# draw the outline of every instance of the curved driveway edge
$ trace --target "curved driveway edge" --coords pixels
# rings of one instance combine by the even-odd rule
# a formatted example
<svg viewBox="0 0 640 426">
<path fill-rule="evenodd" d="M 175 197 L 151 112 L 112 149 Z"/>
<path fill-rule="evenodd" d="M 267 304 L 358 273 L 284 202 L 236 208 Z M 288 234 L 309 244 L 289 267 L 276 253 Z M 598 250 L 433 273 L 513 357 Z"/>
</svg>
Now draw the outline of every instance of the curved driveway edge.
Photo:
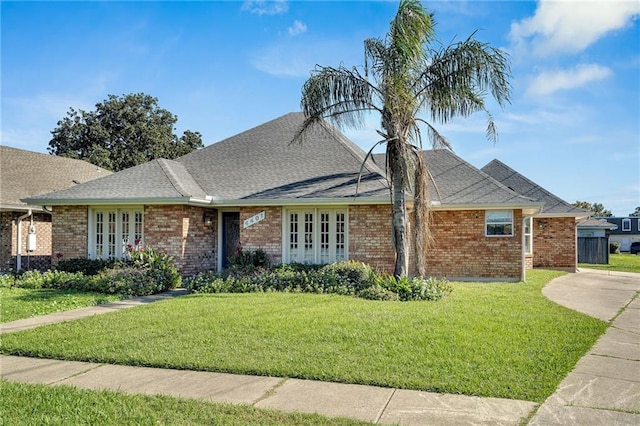
<svg viewBox="0 0 640 426">
<path fill-rule="evenodd" d="M 544 402 L 528 425 L 640 425 L 640 274 L 622 273 L 583 269 L 579 272 L 563 276 L 550 282 L 543 290 L 543 294 L 554 302 L 610 323 L 610 327 L 585 356 L 579 360 L 574 369 L 561 383 L 555 393 Z"/>
</svg>

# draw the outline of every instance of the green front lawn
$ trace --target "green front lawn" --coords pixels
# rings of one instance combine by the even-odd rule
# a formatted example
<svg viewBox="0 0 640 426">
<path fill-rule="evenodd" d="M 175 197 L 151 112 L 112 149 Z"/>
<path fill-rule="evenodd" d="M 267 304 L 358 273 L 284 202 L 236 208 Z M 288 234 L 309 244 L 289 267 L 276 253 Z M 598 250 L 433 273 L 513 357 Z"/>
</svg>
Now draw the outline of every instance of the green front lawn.
<svg viewBox="0 0 640 426">
<path fill-rule="evenodd" d="M 9 354 L 111 363 L 300 378 L 528 400 L 540 402 L 547 398 L 607 327 L 606 323 L 556 305 L 541 294 L 542 287 L 561 272 L 530 270 L 528 283 L 455 283 L 452 295 L 440 302 L 383 302 L 331 295 L 281 293 L 193 295 L 117 312 L 49 326 L 3 336 L 1 352 Z"/>
<path fill-rule="evenodd" d="M 603 270 L 625 272 L 629 272 L 640 273 L 640 255 L 632 255 L 628 253 L 621 253 L 619 254 L 610 254 L 609 264 L 590 264 L 580 263 L 579 267 Z"/>
<path fill-rule="evenodd" d="M 293 413 L 284 413 L 272 410 L 259 409 L 242 405 L 219 404 L 161 396 L 131 395 L 110 391 L 89 391 L 66 386 L 49 387 L 42 385 L 20 384 L 0 380 L 0 393 L 2 397 L 0 408 L 0 424 L 15 425 L 139 425 L 279 425 L 363 425 L 368 423 L 345 419 L 331 419 L 317 415 Z"/>
<path fill-rule="evenodd" d="M 31 289 L 12 287 L 0 287 L 0 322 L 8 322 L 20 319 L 90 306 L 113 301 L 120 300 L 122 296 L 72 290 L 42 289 Z"/>
</svg>

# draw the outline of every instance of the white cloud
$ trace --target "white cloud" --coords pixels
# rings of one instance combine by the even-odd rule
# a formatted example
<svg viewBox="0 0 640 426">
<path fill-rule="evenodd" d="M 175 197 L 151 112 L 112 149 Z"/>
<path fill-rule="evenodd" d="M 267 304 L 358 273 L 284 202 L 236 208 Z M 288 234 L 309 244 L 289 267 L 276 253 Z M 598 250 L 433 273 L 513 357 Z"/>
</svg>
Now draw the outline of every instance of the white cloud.
<svg viewBox="0 0 640 426">
<path fill-rule="evenodd" d="M 273 15 L 282 14 L 288 11 L 288 4 L 286 0 L 274 0 L 270 1 L 266 0 L 246 0 L 242 6 L 242 11 L 247 11 L 254 14 L 263 15 Z"/>
<path fill-rule="evenodd" d="M 548 71 L 544 71 L 537 75 L 531 82 L 526 92 L 531 95 L 547 95 L 562 90 L 567 90 L 577 88 L 585 85 L 591 82 L 604 79 L 612 75 L 611 69 L 597 64 L 580 64 L 572 69 L 563 69 Z"/>
<path fill-rule="evenodd" d="M 295 20 L 292 26 L 288 28 L 288 31 L 289 35 L 294 36 L 298 35 L 307 31 L 307 27 L 303 22 L 296 20 Z"/>
<path fill-rule="evenodd" d="M 510 36 L 516 45 L 525 45 L 530 41 L 533 46 L 533 50 L 537 55 L 545 56 L 557 53 L 575 53 L 583 50 L 610 32 L 620 29 L 632 24 L 640 15 L 640 2 L 627 0 L 584 0 L 580 1 L 540 0 L 534 16 L 512 23 L 511 27 Z"/>
</svg>

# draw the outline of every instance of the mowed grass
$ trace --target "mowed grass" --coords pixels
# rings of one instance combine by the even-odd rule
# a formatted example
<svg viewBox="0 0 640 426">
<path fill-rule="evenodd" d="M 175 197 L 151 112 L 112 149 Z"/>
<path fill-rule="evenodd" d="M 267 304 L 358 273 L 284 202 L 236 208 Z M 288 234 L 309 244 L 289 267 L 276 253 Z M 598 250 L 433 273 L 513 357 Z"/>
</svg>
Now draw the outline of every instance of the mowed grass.
<svg viewBox="0 0 640 426">
<path fill-rule="evenodd" d="M 621 253 L 619 254 L 610 254 L 609 264 L 592 264 L 580 263 L 579 267 L 603 270 L 625 272 L 629 272 L 640 273 L 640 255 L 632 255 L 629 253 Z"/>
<path fill-rule="evenodd" d="M 85 292 L 74 290 L 36 289 L 32 289 L 0 287 L 0 322 L 8 322 L 21 319 L 64 311 L 120 300 L 122 297 L 118 295 L 109 295 L 91 292 Z"/>
<path fill-rule="evenodd" d="M 0 392 L 2 399 L 0 406 L 0 424 L 19 426 L 20 425 L 151 425 L 155 424 L 166 425 L 328 425 L 363 425 L 368 423 L 345 419 L 331 419 L 317 415 L 293 413 L 284 413 L 272 410 L 255 409 L 249 406 L 210 403 L 164 396 L 129 395 L 112 391 L 89 391 L 66 386 L 52 386 L 13 383 L 0 380 Z"/>
<path fill-rule="evenodd" d="M 540 402 L 547 398 L 607 327 L 606 323 L 557 305 L 540 294 L 544 284 L 563 273 L 551 271 L 530 271 L 528 283 L 455 283 L 453 294 L 440 302 L 380 302 L 340 296 L 283 293 L 194 295 L 103 315 L 3 336 L 1 351 L 10 354 L 109 363 L 301 378 L 442 392 L 519 399 Z"/>
</svg>

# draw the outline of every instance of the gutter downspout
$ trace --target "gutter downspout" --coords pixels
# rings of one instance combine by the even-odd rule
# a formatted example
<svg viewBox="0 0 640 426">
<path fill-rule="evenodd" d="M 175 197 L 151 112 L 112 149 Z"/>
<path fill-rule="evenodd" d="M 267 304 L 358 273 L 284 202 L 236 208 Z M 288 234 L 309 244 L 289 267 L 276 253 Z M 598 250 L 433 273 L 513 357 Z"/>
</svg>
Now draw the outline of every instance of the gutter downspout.
<svg viewBox="0 0 640 426">
<path fill-rule="evenodd" d="M 22 269 L 22 261 L 21 257 L 22 245 L 22 233 L 21 224 L 22 220 L 33 215 L 32 210 L 28 208 L 28 212 L 17 219 L 17 240 L 16 263 L 16 270 L 19 271 Z"/>
</svg>

